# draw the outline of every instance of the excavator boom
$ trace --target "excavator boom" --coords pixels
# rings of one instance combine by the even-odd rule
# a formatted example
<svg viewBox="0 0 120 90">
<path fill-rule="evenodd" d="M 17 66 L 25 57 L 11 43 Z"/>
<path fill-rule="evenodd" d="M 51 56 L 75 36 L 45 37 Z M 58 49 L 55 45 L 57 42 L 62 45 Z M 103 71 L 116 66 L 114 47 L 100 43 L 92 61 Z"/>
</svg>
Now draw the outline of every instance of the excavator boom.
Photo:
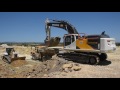
<svg viewBox="0 0 120 90">
<path fill-rule="evenodd" d="M 52 22 L 47 23 L 47 26 L 51 26 L 61 28 L 67 31 L 69 35 L 70 34 L 78 34 L 78 33 L 74 26 L 69 23 L 69 22 L 62 20 L 52 20 Z"/>
</svg>

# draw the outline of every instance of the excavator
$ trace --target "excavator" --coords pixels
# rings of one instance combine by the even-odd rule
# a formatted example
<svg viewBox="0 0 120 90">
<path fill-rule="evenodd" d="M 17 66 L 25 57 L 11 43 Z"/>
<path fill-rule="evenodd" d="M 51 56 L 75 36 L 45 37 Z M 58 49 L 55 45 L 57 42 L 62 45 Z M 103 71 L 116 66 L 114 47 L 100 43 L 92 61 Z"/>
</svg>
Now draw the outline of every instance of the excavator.
<svg viewBox="0 0 120 90">
<path fill-rule="evenodd" d="M 46 46 L 43 48 L 46 48 L 48 50 L 53 49 L 53 51 L 55 51 L 53 54 L 57 53 L 57 56 L 61 56 L 65 57 L 70 56 L 77 56 L 81 57 L 82 56 L 87 57 L 86 62 L 87 63 L 94 65 L 92 64 L 97 64 L 100 62 L 98 61 L 103 61 L 107 59 L 107 54 L 105 53 L 114 52 L 116 49 L 115 39 L 114 38 L 110 38 L 110 36 L 105 33 L 105 31 L 104 30 L 101 34 L 97 35 L 87 35 L 84 33 L 78 33 L 78 32 L 74 26 L 67 21 L 63 20 L 56 20 L 46 19 L 45 24 L 46 37 L 44 41 Z M 59 37 L 51 37 L 51 27 L 55 27 L 63 29 L 67 31 L 68 33 L 69 34 L 65 34 L 63 38 L 63 47 L 57 47 L 57 46 L 60 42 L 61 38 Z M 47 51 L 42 49 L 37 49 L 38 53 L 42 53 L 41 52 L 41 51 L 45 51 L 43 52 Z M 60 54 L 58 49 L 62 49 L 67 52 L 65 52 L 61 53 Z M 44 54 L 46 55 L 50 54 L 48 53 L 50 52 L 46 53 Z M 41 55 L 44 56 L 45 55 L 39 54 L 41 58 Z M 52 57 L 52 54 L 51 55 Z"/>
</svg>

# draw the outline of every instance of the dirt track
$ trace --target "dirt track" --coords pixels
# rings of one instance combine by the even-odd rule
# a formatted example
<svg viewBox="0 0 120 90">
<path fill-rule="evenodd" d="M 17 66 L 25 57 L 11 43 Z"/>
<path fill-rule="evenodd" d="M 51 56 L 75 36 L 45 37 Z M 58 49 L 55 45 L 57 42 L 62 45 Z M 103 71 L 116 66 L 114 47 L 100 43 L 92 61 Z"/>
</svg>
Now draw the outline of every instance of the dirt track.
<svg viewBox="0 0 120 90">
<path fill-rule="evenodd" d="M 116 52 L 108 54 L 108 59 L 105 61 L 101 62 L 97 65 L 90 65 L 84 64 L 80 62 L 76 62 L 65 60 L 64 59 L 53 56 L 54 57 L 50 60 L 44 61 L 45 62 L 38 61 L 34 61 L 30 59 L 29 53 L 31 49 L 29 48 L 21 47 L 16 47 L 17 51 L 19 51 L 21 55 L 23 55 L 27 56 L 27 59 L 25 61 L 21 61 L 19 60 L 10 64 L 10 65 L 4 62 L 0 59 L 0 77 L 3 78 L 120 78 L 120 57 L 119 59 L 120 51 L 120 47 L 117 47 L 117 48 Z M 0 52 L 2 54 L 4 51 L 2 48 Z M 24 53 L 23 50 L 24 49 L 25 49 Z M 22 54 L 21 52 L 20 50 L 22 50 Z M 22 49 L 20 48 L 24 48 Z"/>
</svg>

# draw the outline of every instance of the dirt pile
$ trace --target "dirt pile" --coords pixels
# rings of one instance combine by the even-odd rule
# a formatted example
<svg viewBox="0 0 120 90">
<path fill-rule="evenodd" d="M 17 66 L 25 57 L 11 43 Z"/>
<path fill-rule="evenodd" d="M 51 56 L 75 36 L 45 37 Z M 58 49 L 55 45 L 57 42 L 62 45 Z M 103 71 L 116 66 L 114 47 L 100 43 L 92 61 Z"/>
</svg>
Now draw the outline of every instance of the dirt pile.
<svg viewBox="0 0 120 90">
<path fill-rule="evenodd" d="M 28 63 L 24 60 L 16 60 L 12 62 L 11 65 L 15 67 L 19 67 L 27 64 Z"/>
<path fill-rule="evenodd" d="M 0 64 L 0 78 L 10 78 L 10 76 L 15 74 L 16 72 L 15 73 L 15 68 L 13 68 L 8 64 L 3 62 L 1 63 Z"/>
<path fill-rule="evenodd" d="M 28 54 L 29 56 L 32 49 L 29 45 L 28 47 L 22 46 L 13 46 L 16 52 L 18 52 L 18 54 L 24 54 L 22 55 Z"/>
</svg>

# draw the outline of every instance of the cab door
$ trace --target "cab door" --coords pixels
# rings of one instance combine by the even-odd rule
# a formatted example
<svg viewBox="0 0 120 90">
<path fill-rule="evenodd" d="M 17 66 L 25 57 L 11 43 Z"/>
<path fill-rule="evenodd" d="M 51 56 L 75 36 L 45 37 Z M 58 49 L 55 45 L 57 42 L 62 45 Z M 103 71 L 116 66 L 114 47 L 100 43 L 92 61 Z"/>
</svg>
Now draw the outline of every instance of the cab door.
<svg viewBox="0 0 120 90">
<path fill-rule="evenodd" d="M 73 35 L 68 35 L 64 36 L 64 48 L 67 49 L 76 49 L 76 47 L 75 36 Z"/>
</svg>

